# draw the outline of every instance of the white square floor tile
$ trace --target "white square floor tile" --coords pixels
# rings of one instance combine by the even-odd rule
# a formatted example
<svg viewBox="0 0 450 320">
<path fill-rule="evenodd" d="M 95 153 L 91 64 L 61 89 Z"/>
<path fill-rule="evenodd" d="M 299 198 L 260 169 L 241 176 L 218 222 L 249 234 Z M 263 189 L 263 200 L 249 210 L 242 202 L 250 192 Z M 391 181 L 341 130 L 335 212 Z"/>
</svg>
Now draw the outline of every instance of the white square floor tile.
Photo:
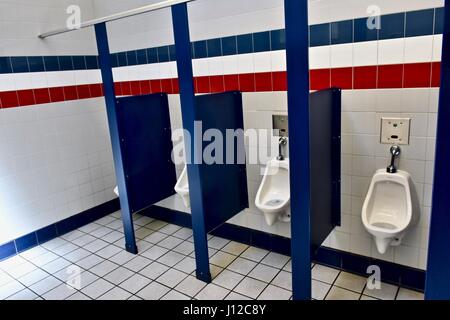
<svg viewBox="0 0 450 320">
<path fill-rule="evenodd" d="M 185 256 L 181 254 L 171 251 L 170 251 L 164 255 L 157 260 L 157 261 L 166 265 L 170 267 L 172 267 L 178 263 L 185 258 Z"/>
<path fill-rule="evenodd" d="M 65 269 L 72 264 L 71 262 L 63 258 L 59 258 L 55 260 L 43 266 L 42 265 L 42 269 L 50 274 L 53 274 L 63 269 Z"/>
<path fill-rule="evenodd" d="M 147 237 L 156 231 L 154 231 L 154 230 L 143 227 L 139 229 L 135 232 L 136 239 L 143 239 Z"/>
<path fill-rule="evenodd" d="M 104 248 L 96 252 L 96 256 L 97 255 L 105 259 L 109 259 L 110 258 L 118 253 L 124 249 L 122 249 L 114 245 L 109 245 Z"/>
<path fill-rule="evenodd" d="M 128 262 L 137 256 L 134 255 L 124 250 L 113 256 L 114 257 L 109 258 L 109 260 L 117 264 L 122 265 Z"/>
<path fill-rule="evenodd" d="M 148 259 L 140 256 L 136 256 L 136 257 L 125 264 L 124 267 L 125 267 L 135 272 L 138 272 L 143 269 L 151 263 L 151 260 Z"/>
<path fill-rule="evenodd" d="M 156 280 L 157 278 L 168 270 L 170 268 L 158 262 L 154 262 L 139 272 L 141 274 L 151 279 Z"/>
<path fill-rule="evenodd" d="M 208 245 L 209 247 L 214 249 L 219 250 L 226 246 L 226 245 L 231 241 L 226 239 L 218 237 L 212 237 L 212 238 L 208 240 Z"/>
<path fill-rule="evenodd" d="M 168 237 L 168 235 L 157 231 L 154 231 L 153 233 L 148 236 L 144 238 L 144 240 L 153 244 L 157 244 L 163 240 Z"/>
<path fill-rule="evenodd" d="M 112 271 L 118 268 L 118 265 L 114 263 L 107 260 L 106 260 L 88 270 L 99 277 L 102 277 L 106 275 Z"/>
<path fill-rule="evenodd" d="M 39 297 L 35 294 L 35 293 L 28 289 L 25 289 L 7 298 L 7 300 L 14 300 L 18 301 L 27 300 L 33 300 Z"/>
<path fill-rule="evenodd" d="M 329 292 L 326 297 L 326 300 L 359 300 L 360 296 L 360 294 L 344 289 L 334 286 L 333 286 Z"/>
<path fill-rule="evenodd" d="M 220 251 L 218 252 L 210 258 L 210 263 L 216 265 L 220 267 L 225 268 L 233 262 L 237 257 L 233 255 L 223 252 Z"/>
<path fill-rule="evenodd" d="M 92 300 L 92 299 L 80 292 L 78 292 L 73 295 L 67 298 L 66 300 L 82 301 L 87 300 Z"/>
<path fill-rule="evenodd" d="M 85 258 L 91 254 L 90 252 L 81 248 L 79 248 L 65 255 L 64 256 L 65 259 L 73 263 L 75 263 Z"/>
<path fill-rule="evenodd" d="M 167 249 L 171 249 L 170 250 L 174 248 L 183 242 L 184 241 L 180 239 L 172 236 L 170 236 L 166 238 L 158 243 L 158 245 Z"/>
<path fill-rule="evenodd" d="M 59 237 L 54 239 L 53 239 L 41 245 L 46 249 L 49 250 L 53 251 L 52 250 L 61 246 L 68 243 L 67 241 Z"/>
<path fill-rule="evenodd" d="M 169 291 L 166 295 L 161 298 L 161 300 L 191 300 L 191 298 L 185 295 L 174 290 Z"/>
<path fill-rule="evenodd" d="M 0 287 L 0 300 L 1 300 L 5 299 L 21 291 L 26 288 L 22 285 L 22 284 L 17 281 L 12 281 Z"/>
<path fill-rule="evenodd" d="M 61 256 L 65 256 L 64 255 L 73 251 L 80 248 L 72 243 L 67 243 L 51 251 Z"/>
<path fill-rule="evenodd" d="M 226 288 L 230 290 L 233 290 L 237 285 L 239 283 L 244 279 L 244 276 L 240 274 L 227 270 L 225 270 L 217 276 L 212 282 Z"/>
<path fill-rule="evenodd" d="M 288 272 L 284 271 L 281 271 L 274 279 L 272 282 L 272 284 L 290 291 L 292 291 L 292 274 Z"/>
<path fill-rule="evenodd" d="M 85 271 L 81 273 L 80 278 L 81 282 L 80 284 L 81 288 L 85 288 L 86 287 L 94 282 L 99 279 L 99 277 L 88 271 Z M 79 284 L 75 282 L 76 286 L 77 285 Z"/>
<path fill-rule="evenodd" d="M 248 275 L 255 267 L 257 263 L 253 261 L 241 258 L 238 258 L 232 262 L 227 268 L 227 269 L 244 275 Z"/>
<path fill-rule="evenodd" d="M 85 258 L 77 262 L 76 264 L 83 268 L 87 270 L 104 261 L 106 260 L 95 255 L 90 255 Z"/>
<path fill-rule="evenodd" d="M 62 284 L 62 282 L 56 278 L 52 276 L 50 276 L 36 283 L 29 287 L 32 291 L 41 296 L 47 292 L 53 289 Z"/>
<path fill-rule="evenodd" d="M 7 272 L 10 276 L 17 279 L 35 270 L 36 270 L 37 267 L 33 264 L 29 262 L 24 262 L 26 263 L 21 264 L 14 268 L 9 269 Z"/>
<path fill-rule="evenodd" d="M 80 247 L 84 247 L 90 243 L 98 239 L 90 235 L 86 234 L 72 241 L 72 243 Z"/>
<path fill-rule="evenodd" d="M 168 224 L 160 229 L 159 232 L 161 232 L 169 235 L 173 235 L 173 234 L 181 229 L 181 227 L 173 224 Z"/>
<path fill-rule="evenodd" d="M 325 299 L 326 296 L 331 287 L 331 285 L 326 283 L 321 282 L 316 280 L 312 280 L 312 291 L 311 289 L 312 295 L 312 299 L 318 300 L 322 300 Z"/>
<path fill-rule="evenodd" d="M 68 241 L 72 241 L 84 235 L 85 235 L 85 233 L 78 230 L 74 230 L 60 237 Z"/>
<path fill-rule="evenodd" d="M 183 272 L 173 269 L 169 269 L 168 271 L 163 274 L 159 277 L 158 277 L 156 281 L 162 284 L 171 288 L 173 288 L 176 286 L 188 276 L 188 275 Z"/>
<path fill-rule="evenodd" d="M 38 282 L 49 276 L 50 275 L 46 272 L 40 269 L 37 269 L 29 273 L 24 276 L 20 277 L 19 280 L 22 284 L 29 287 L 30 286 L 37 282 Z"/>
<path fill-rule="evenodd" d="M 198 300 L 222 300 L 228 295 L 230 291 L 226 289 L 216 285 L 210 283 L 197 294 L 195 298 Z"/>
<path fill-rule="evenodd" d="M 141 255 L 147 258 L 152 260 L 156 260 L 168 252 L 168 249 L 155 245 L 144 252 Z"/>
<path fill-rule="evenodd" d="M 167 223 L 162 221 L 156 220 L 146 225 L 146 227 L 154 230 L 157 231 L 169 224 Z"/>
<path fill-rule="evenodd" d="M 63 300 L 69 297 L 75 293 L 77 293 L 75 289 L 63 283 L 46 293 L 42 296 L 45 300 Z"/>
<path fill-rule="evenodd" d="M 261 294 L 258 298 L 258 300 L 289 300 L 292 296 L 292 292 L 272 285 L 269 285 Z"/>
<path fill-rule="evenodd" d="M 187 228 L 182 228 L 172 235 L 183 240 L 185 240 L 192 236 L 192 230 Z"/>
<path fill-rule="evenodd" d="M 235 292 L 231 292 L 224 300 L 252 300 L 251 298 L 244 296 Z"/>
<path fill-rule="evenodd" d="M 14 280 L 13 278 L 6 273 L 0 270 L 0 287 Z M 38 269 L 33 272 L 40 270 Z M 33 273 L 32 271 L 31 273 Z"/>
<path fill-rule="evenodd" d="M 29 260 L 34 264 L 39 267 L 41 267 L 46 264 L 60 257 L 52 252 L 48 252 Z"/>
<path fill-rule="evenodd" d="M 284 267 L 287 262 L 288 262 L 290 258 L 287 256 L 272 252 L 271 252 L 260 262 L 267 265 L 268 265 L 272 267 L 280 269 Z"/>
<path fill-rule="evenodd" d="M 81 290 L 82 293 L 93 299 L 97 299 L 98 298 L 110 290 L 115 286 L 108 282 L 103 279 L 99 279 L 97 280 Z"/>
<path fill-rule="evenodd" d="M 132 294 L 131 293 L 126 291 L 121 288 L 117 287 L 115 287 L 103 295 L 98 298 L 98 300 L 126 300 L 132 296 Z"/>
<path fill-rule="evenodd" d="M 394 300 L 396 296 L 398 290 L 397 286 L 385 283 L 381 283 L 381 285 L 380 289 L 370 289 L 366 287 L 363 293 L 365 295 L 377 298 L 377 299 L 386 300 Z"/>
<path fill-rule="evenodd" d="M 109 228 L 105 227 L 101 227 L 89 233 L 91 235 L 98 238 L 102 238 L 106 235 L 112 232 L 113 231 Z"/>
<path fill-rule="evenodd" d="M 250 272 L 249 276 L 258 280 L 263 281 L 269 283 L 272 281 L 279 272 L 279 269 L 273 268 L 265 265 L 259 264 Z"/>
<path fill-rule="evenodd" d="M 186 257 L 178 263 L 173 267 L 175 269 L 183 272 L 189 274 L 196 270 L 196 263 L 195 259 L 190 257 Z"/>
<path fill-rule="evenodd" d="M 156 282 L 153 282 L 139 292 L 136 295 L 145 300 L 158 300 L 161 298 L 170 291 L 170 289 Z"/>
<path fill-rule="evenodd" d="M 106 280 L 116 285 L 118 285 L 135 274 L 135 273 L 130 270 L 127 269 L 122 267 L 119 267 L 105 276 L 104 277 Z"/>
<path fill-rule="evenodd" d="M 206 285 L 205 283 L 199 280 L 192 276 L 189 276 L 174 288 L 178 291 L 191 297 L 193 297 L 199 293 Z"/>
<path fill-rule="evenodd" d="M 242 254 L 243 252 L 249 248 L 249 246 L 244 244 L 232 241 L 231 241 L 221 249 L 222 251 L 238 256 Z"/>
<path fill-rule="evenodd" d="M 377 301 L 380 300 L 372 297 L 371 297 L 363 295 L 362 295 L 360 299 L 361 300 L 373 301 Z"/>
<path fill-rule="evenodd" d="M 83 247 L 84 249 L 94 253 L 106 247 L 108 244 L 107 242 L 99 239 L 96 240 L 91 242 Z"/>
<path fill-rule="evenodd" d="M 194 252 L 195 248 L 193 243 L 186 241 L 184 241 L 174 248 L 173 251 L 186 255 L 189 255 Z"/>
<path fill-rule="evenodd" d="M 7 271 L 11 269 L 17 268 L 19 266 L 27 262 L 27 260 L 22 257 L 23 256 L 17 255 L 13 257 L 12 257 L 0 262 L 0 269 Z"/>
<path fill-rule="evenodd" d="M 340 271 L 335 269 L 320 265 L 315 265 L 313 269 L 312 270 L 312 278 L 329 284 L 333 284 L 339 274 Z"/>
<path fill-rule="evenodd" d="M 260 295 L 262 291 L 266 288 L 267 284 L 261 281 L 246 277 L 246 278 L 243 279 L 233 291 L 255 299 Z"/>
<path fill-rule="evenodd" d="M 257 262 L 260 262 L 269 252 L 266 250 L 254 247 L 249 247 L 246 251 L 241 254 L 241 257 Z"/>
<path fill-rule="evenodd" d="M 415 291 L 403 288 L 400 288 L 396 299 L 399 300 L 424 300 L 424 294 L 420 292 Z"/>
<path fill-rule="evenodd" d="M 49 251 L 41 246 L 37 246 L 33 248 L 20 253 L 20 256 L 24 258 L 29 260 L 37 257 L 43 254 L 48 252 Z"/>
<path fill-rule="evenodd" d="M 121 232 L 117 231 L 112 231 L 112 232 L 108 234 L 103 237 L 102 236 L 102 241 L 103 240 L 109 243 L 113 243 L 119 240 L 124 236 Z"/>
<path fill-rule="evenodd" d="M 360 293 L 362 292 L 367 282 L 367 279 L 361 276 L 360 276 L 345 272 L 341 272 L 335 282 L 334 285 L 339 287 Z"/>
<path fill-rule="evenodd" d="M 123 282 L 119 285 L 122 289 L 126 289 L 125 290 L 134 294 L 141 290 L 146 286 L 151 283 L 152 280 L 149 279 L 139 274 L 134 274 L 134 275 Z"/>
</svg>

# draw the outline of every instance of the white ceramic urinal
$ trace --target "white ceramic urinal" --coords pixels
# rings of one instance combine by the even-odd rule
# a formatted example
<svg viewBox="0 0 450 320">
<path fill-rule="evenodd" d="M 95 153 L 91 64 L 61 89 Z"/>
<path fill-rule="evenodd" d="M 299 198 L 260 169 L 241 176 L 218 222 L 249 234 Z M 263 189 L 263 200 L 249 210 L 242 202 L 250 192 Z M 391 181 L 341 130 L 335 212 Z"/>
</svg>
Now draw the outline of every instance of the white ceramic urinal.
<svg viewBox="0 0 450 320">
<path fill-rule="evenodd" d="M 175 186 L 175 190 L 177 193 L 182 199 L 184 204 L 187 208 L 191 208 L 190 207 L 189 188 L 187 170 L 187 166 L 185 166 Z"/>
<path fill-rule="evenodd" d="M 256 196 L 255 203 L 256 207 L 264 213 L 267 224 L 272 225 L 279 219 L 286 222 L 290 221 L 290 191 L 289 168 L 289 159 L 279 160 L 274 159 L 268 162 L 263 179 Z"/>
<path fill-rule="evenodd" d="M 376 172 L 370 185 L 369 190 L 362 209 L 362 222 L 367 231 L 373 236 L 378 252 L 383 255 L 387 250 L 389 246 L 395 246 L 400 245 L 402 239 L 410 227 L 418 222 L 420 215 L 420 211 L 418 201 L 413 182 L 409 173 L 400 170 L 395 173 L 389 173 L 382 169 Z"/>
</svg>

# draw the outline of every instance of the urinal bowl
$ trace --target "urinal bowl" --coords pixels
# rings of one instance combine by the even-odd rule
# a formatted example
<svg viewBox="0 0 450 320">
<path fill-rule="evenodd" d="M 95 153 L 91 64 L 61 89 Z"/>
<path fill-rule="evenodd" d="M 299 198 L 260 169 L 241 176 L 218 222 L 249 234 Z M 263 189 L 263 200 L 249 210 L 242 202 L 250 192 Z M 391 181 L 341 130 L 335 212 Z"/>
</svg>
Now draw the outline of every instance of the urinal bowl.
<svg viewBox="0 0 450 320">
<path fill-rule="evenodd" d="M 408 231 L 419 219 L 420 212 L 417 195 L 410 175 L 404 171 L 399 171 L 394 174 L 388 173 L 384 170 L 378 170 L 374 176 L 370 185 L 362 210 L 362 221 L 364 226 L 368 233 L 372 235 L 378 251 L 381 254 L 385 254 L 390 246 L 397 246 L 401 244 L 403 238 Z"/>
<path fill-rule="evenodd" d="M 256 207 L 263 212 L 267 225 L 272 226 L 277 221 L 290 222 L 290 197 L 289 174 L 289 159 L 283 160 L 271 160 L 267 165 L 263 179 L 256 196 L 255 203 Z"/>
</svg>

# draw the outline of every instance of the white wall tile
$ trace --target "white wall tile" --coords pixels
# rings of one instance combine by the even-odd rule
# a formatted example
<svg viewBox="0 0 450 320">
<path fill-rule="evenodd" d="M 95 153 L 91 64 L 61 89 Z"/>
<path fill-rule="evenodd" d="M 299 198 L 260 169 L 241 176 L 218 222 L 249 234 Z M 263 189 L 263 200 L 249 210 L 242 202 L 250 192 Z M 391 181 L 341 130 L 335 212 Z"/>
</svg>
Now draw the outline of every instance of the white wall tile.
<svg viewBox="0 0 450 320">
<path fill-rule="evenodd" d="M 317 69 L 330 68 L 331 66 L 331 51 L 330 46 L 320 46 L 316 47 L 311 47 L 309 50 L 309 61 L 310 69 Z"/>
<path fill-rule="evenodd" d="M 378 41 L 371 41 L 369 42 L 361 42 L 353 44 L 353 66 L 368 66 L 377 65 L 378 61 Z"/>
<path fill-rule="evenodd" d="M 410 37 L 405 39 L 405 54 L 404 63 L 410 63 L 429 62 L 432 60 L 433 48 L 433 36 L 423 36 L 419 37 Z"/>
<path fill-rule="evenodd" d="M 378 64 L 382 65 L 391 64 L 399 64 L 404 63 L 405 43 L 405 39 L 392 39 L 388 40 L 384 40 L 378 41 Z"/>
<path fill-rule="evenodd" d="M 339 45 L 335 45 L 331 46 L 331 66 L 332 68 L 336 68 L 352 66 L 353 62 L 353 44 L 341 44 Z"/>
</svg>

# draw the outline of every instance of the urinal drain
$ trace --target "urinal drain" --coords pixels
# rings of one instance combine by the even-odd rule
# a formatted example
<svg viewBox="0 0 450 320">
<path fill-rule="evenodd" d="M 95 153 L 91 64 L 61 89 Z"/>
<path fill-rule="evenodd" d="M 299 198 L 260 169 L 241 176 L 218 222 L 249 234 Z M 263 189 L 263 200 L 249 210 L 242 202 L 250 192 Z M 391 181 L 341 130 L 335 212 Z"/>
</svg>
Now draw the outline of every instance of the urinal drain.
<svg viewBox="0 0 450 320">
<path fill-rule="evenodd" d="M 280 205 L 283 201 L 279 199 L 275 199 L 268 201 L 264 204 L 267 206 L 276 206 Z"/>
</svg>

